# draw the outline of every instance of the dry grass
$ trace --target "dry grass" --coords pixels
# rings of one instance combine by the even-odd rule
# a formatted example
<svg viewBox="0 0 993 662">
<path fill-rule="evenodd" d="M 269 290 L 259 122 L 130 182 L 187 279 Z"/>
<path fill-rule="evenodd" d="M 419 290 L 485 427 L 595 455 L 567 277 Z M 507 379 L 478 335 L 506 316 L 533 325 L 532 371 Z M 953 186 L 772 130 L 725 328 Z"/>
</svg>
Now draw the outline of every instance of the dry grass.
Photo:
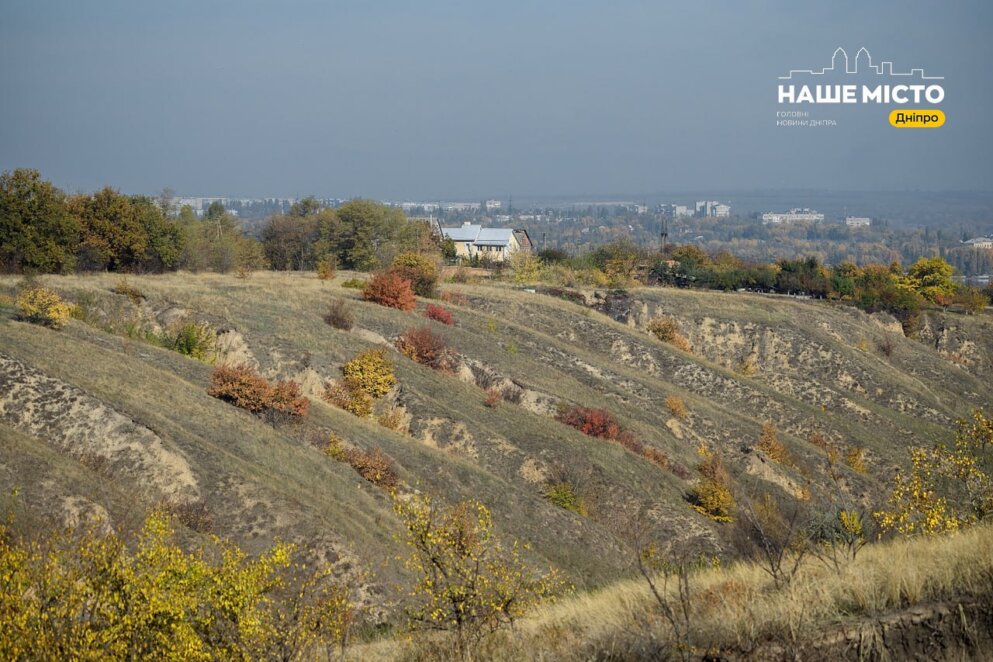
<svg viewBox="0 0 993 662">
<path fill-rule="evenodd" d="M 905 539 L 866 547 L 856 560 L 839 572 L 812 560 L 807 562 L 789 588 L 778 590 L 760 567 L 749 564 L 699 572 L 691 577 L 692 631 L 693 645 L 702 651 L 750 651 L 756 644 L 777 643 L 788 647 L 791 639 L 804 640 L 844 623 L 920 605 L 953 599 L 988 598 L 993 590 L 993 527 L 983 526 L 950 537 Z M 519 624 L 513 637 L 493 642 L 486 652 L 487 659 L 581 659 L 601 657 L 610 651 L 624 659 L 628 653 L 664 650 L 668 625 L 654 615 L 656 604 L 643 580 L 626 580 L 600 591 L 576 595 L 544 608 Z M 411 642 L 389 640 L 356 648 L 355 659 L 385 659 L 411 655 Z"/>
</svg>

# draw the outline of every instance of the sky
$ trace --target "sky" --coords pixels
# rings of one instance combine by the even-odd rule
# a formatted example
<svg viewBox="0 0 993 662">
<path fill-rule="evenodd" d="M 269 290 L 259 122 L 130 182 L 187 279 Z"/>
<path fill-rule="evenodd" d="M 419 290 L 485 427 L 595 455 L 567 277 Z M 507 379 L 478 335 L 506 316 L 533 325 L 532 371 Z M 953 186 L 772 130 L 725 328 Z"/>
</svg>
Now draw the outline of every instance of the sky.
<svg viewBox="0 0 993 662">
<path fill-rule="evenodd" d="M 0 0 L 0 171 L 29 166 L 68 191 L 91 191 L 108 184 L 125 192 L 153 194 L 169 186 L 181 195 L 369 197 L 388 200 L 467 199 L 568 195 L 581 196 L 689 191 L 811 188 L 830 190 L 992 190 L 993 186 L 993 4 L 985 0 L 919 1 L 688 0 L 684 2 L 553 0 L 284 1 L 226 0 L 139 2 L 132 0 Z M 838 45 L 853 54 L 864 45 L 878 60 L 893 60 L 895 70 L 921 67 L 944 78 L 946 125 L 937 129 L 895 129 L 886 121 L 890 107 L 810 108 L 812 118 L 837 121 L 830 127 L 776 127 L 778 77 L 793 69 L 825 66 Z"/>
</svg>

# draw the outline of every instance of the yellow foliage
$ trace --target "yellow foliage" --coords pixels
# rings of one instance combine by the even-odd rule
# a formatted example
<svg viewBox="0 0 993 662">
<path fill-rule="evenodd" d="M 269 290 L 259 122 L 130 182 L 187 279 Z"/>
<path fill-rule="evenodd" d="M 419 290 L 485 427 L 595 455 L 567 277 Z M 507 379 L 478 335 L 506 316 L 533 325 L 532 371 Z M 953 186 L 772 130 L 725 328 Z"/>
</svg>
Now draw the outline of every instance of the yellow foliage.
<svg viewBox="0 0 993 662">
<path fill-rule="evenodd" d="M 515 543 L 508 549 L 493 536 L 491 511 L 476 500 L 463 501 L 451 507 L 439 506 L 426 494 L 394 498 L 394 510 L 401 522 L 408 553 L 402 560 L 415 579 L 408 610 L 411 628 L 450 631 L 453 635 L 452 645 L 457 656 L 465 659 L 476 644 L 486 635 L 511 624 L 535 605 L 552 599 L 565 585 L 553 569 L 542 575 L 531 570 L 523 560 L 522 553 L 528 547 Z"/>
<path fill-rule="evenodd" d="M 340 644 L 344 636 L 340 629 L 354 611 L 342 589 L 329 581 L 326 567 L 315 573 L 291 573 L 294 547 L 280 543 L 253 560 L 231 543 L 215 538 L 209 548 L 188 553 L 176 545 L 171 520 L 161 512 L 150 515 L 133 546 L 114 535 L 88 531 L 56 535 L 35 542 L 16 539 L 4 526 L 0 530 L 0 659 L 152 659 L 171 660 L 262 659 L 300 657 L 322 645 Z M 278 603 L 270 596 L 275 588 L 288 588 L 286 601 Z M 325 598 L 329 590 L 336 602 Z"/>
<path fill-rule="evenodd" d="M 670 395 L 665 400 L 666 407 L 673 416 L 680 420 L 685 420 L 689 413 L 684 401 L 680 396 Z"/>
<path fill-rule="evenodd" d="M 855 473 L 864 474 L 868 471 L 865 464 L 865 449 L 851 445 L 846 452 L 845 458 L 845 462 Z"/>
<path fill-rule="evenodd" d="M 329 280 L 335 277 L 336 269 L 336 260 L 334 256 L 326 256 L 317 261 L 316 268 L 317 277 L 321 280 Z"/>
<path fill-rule="evenodd" d="M 386 351 L 381 348 L 365 350 L 357 355 L 342 367 L 342 372 L 347 382 L 375 398 L 385 395 L 396 383 L 393 363 L 386 355 Z"/>
<path fill-rule="evenodd" d="M 40 324 L 54 328 L 61 328 L 68 322 L 73 310 L 73 306 L 63 301 L 59 295 L 52 290 L 42 287 L 35 287 L 23 291 L 17 296 L 16 304 L 23 319 L 33 323 Z"/>
<path fill-rule="evenodd" d="M 778 463 L 788 465 L 792 464 L 792 459 L 788 450 L 785 446 L 778 438 L 777 430 L 774 424 L 766 421 L 763 425 L 759 441 L 755 447 L 765 453 L 769 458 Z"/>
</svg>

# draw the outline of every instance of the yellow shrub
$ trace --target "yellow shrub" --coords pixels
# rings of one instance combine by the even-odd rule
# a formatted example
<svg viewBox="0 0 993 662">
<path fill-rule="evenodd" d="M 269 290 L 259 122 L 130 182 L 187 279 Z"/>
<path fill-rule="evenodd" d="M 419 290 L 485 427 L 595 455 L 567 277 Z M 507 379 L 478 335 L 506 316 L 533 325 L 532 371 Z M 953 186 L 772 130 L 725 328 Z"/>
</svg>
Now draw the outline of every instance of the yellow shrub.
<svg viewBox="0 0 993 662">
<path fill-rule="evenodd" d="M 846 463 L 855 473 L 864 474 L 868 471 L 865 464 L 865 449 L 853 446 L 848 448 L 845 458 Z"/>
<path fill-rule="evenodd" d="M 63 301 L 56 292 L 42 287 L 38 287 L 23 291 L 18 295 L 16 303 L 23 319 L 30 322 L 56 328 L 60 328 L 66 324 L 72 314 L 73 306 Z"/>
<path fill-rule="evenodd" d="M 665 403 L 667 408 L 672 415 L 678 419 L 683 420 L 688 416 L 688 410 L 682 398 L 678 396 L 671 395 L 666 398 Z"/>
<path fill-rule="evenodd" d="M 317 277 L 321 280 L 329 280 L 335 277 L 336 269 L 336 261 L 334 256 L 327 256 L 318 260 L 316 267 Z"/>
<path fill-rule="evenodd" d="M 363 351 L 348 362 L 341 368 L 346 381 L 375 398 L 385 395 L 396 383 L 393 363 L 386 355 L 386 351 L 380 348 Z"/>
<path fill-rule="evenodd" d="M 764 452 L 769 458 L 778 463 L 783 464 L 792 464 L 792 459 L 787 449 L 778 438 L 777 431 L 775 425 L 770 422 L 765 422 L 763 426 L 759 441 L 756 448 Z"/>
</svg>

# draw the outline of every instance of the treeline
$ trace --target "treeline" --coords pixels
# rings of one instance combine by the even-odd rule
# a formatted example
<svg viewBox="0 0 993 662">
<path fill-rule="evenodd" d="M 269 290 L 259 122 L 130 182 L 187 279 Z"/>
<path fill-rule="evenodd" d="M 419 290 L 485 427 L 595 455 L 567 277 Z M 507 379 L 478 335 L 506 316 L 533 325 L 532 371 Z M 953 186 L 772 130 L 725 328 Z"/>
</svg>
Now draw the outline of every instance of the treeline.
<svg viewBox="0 0 993 662">
<path fill-rule="evenodd" d="M 336 209 L 322 208 L 316 199 L 308 198 L 295 203 L 288 212 L 268 217 L 259 239 L 244 235 L 239 220 L 216 201 L 200 219 L 189 207 L 174 210 L 167 199 L 159 200 L 146 196 L 122 194 L 108 187 L 92 194 L 69 195 L 43 179 L 37 170 L 20 169 L 0 174 L 0 270 L 7 273 L 68 273 L 76 271 L 159 272 L 180 269 L 195 271 L 242 272 L 271 268 L 278 270 L 314 270 L 320 262 L 349 269 L 370 270 L 391 264 L 395 256 L 403 251 L 440 252 L 428 225 L 409 221 L 401 210 L 365 200 L 351 201 Z"/>
<path fill-rule="evenodd" d="M 847 301 L 868 312 L 886 311 L 897 318 L 909 334 L 916 330 L 921 311 L 930 305 L 944 307 L 955 305 L 971 313 L 981 310 L 993 299 L 993 286 L 984 291 L 956 282 L 952 265 L 940 257 L 920 258 L 907 269 L 897 262 L 859 266 L 847 261 L 832 267 L 824 264 L 816 256 L 765 263 L 743 261 L 727 252 L 709 254 L 694 245 L 670 245 L 661 253 L 642 249 L 629 242 L 616 242 L 598 248 L 582 256 L 572 257 L 560 250 L 551 249 L 538 253 L 543 268 L 537 278 L 554 284 L 620 286 L 635 283 L 702 288 L 728 291 L 742 290 Z"/>
</svg>

